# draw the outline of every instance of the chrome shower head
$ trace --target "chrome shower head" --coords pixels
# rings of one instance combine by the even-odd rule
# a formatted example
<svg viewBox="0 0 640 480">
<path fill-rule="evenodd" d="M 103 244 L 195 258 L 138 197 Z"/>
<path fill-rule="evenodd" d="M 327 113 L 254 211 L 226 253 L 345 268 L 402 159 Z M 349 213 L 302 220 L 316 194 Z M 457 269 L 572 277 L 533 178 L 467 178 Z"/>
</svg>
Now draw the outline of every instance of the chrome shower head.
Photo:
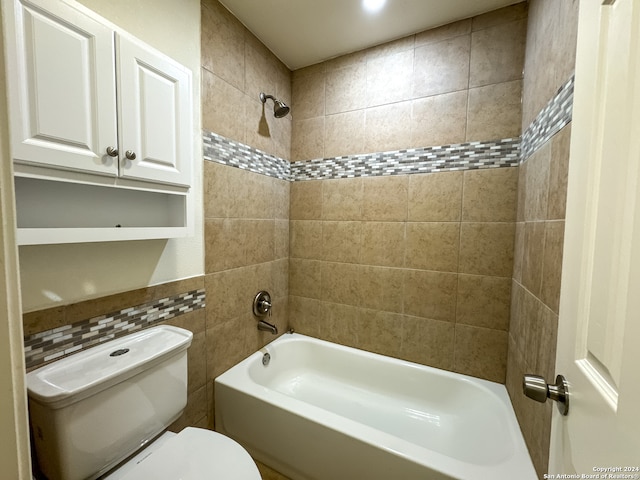
<svg viewBox="0 0 640 480">
<path fill-rule="evenodd" d="M 283 102 L 277 99 L 271 95 L 267 95 L 261 92 L 259 97 L 262 103 L 265 104 L 267 99 L 272 99 L 274 103 L 274 116 L 277 118 L 281 118 L 285 116 L 290 112 L 290 108 Z"/>
</svg>

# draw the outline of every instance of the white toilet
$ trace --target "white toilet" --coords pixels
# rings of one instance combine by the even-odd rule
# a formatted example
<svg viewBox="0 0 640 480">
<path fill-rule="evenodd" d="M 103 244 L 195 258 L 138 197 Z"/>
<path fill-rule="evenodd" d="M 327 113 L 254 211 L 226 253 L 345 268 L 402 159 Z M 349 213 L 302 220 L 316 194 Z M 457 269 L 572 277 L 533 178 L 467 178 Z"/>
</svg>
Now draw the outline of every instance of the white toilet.
<svg viewBox="0 0 640 480">
<path fill-rule="evenodd" d="M 163 431 L 182 414 L 187 398 L 187 348 L 191 345 L 192 333 L 176 327 L 159 326 L 126 336 L 65 358 L 27 374 L 27 383 L 32 432 L 40 470 L 50 480 L 86 480 L 101 477 L 110 480 L 219 480 L 261 480 L 258 470 L 250 455 L 236 442 L 213 431 L 189 427 L 176 434 Z"/>
</svg>

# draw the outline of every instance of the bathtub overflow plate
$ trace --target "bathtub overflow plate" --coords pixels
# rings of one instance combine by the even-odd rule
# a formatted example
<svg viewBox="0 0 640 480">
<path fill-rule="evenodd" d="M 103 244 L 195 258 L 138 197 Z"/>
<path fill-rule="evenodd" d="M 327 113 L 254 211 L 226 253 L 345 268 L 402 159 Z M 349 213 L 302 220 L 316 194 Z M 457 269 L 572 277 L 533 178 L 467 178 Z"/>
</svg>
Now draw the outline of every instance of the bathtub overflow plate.
<svg viewBox="0 0 640 480">
<path fill-rule="evenodd" d="M 130 350 L 127 348 L 122 348 L 124 349 L 119 349 L 112 352 L 109 356 L 114 357 L 120 356 L 125 354 L 129 352 Z"/>
<path fill-rule="evenodd" d="M 267 366 L 270 362 L 271 357 L 269 353 L 264 353 L 262 360 L 262 364 L 265 366 Z"/>
</svg>

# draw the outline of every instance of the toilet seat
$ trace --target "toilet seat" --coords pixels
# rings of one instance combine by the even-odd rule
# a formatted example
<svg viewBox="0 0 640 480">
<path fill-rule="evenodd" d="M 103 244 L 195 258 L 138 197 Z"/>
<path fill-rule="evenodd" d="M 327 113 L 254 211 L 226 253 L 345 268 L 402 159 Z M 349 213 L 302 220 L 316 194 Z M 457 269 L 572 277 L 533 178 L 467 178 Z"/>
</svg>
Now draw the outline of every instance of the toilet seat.
<svg viewBox="0 0 640 480">
<path fill-rule="evenodd" d="M 164 442 L 161 446 L 146 457 L 124 475 L 120 480 L 138 480 L 143 479 L 166 480 L 262 480 L 259 472 L 252 458 L 237 442 L 216 432 L 199 428 L 187 427 L 178 434 L 173 436 Z"/>
</svg>

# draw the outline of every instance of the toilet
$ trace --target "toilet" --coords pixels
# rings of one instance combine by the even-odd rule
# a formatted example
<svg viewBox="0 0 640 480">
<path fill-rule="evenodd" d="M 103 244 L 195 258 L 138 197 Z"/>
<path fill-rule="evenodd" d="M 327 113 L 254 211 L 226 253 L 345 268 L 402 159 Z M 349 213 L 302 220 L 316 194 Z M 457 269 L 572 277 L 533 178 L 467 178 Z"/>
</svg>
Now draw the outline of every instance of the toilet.
<svg viewBox="0 0 640 480">
<path fill-rule="evenodd" d="M 192 340 L 192 332 L 172 326 L 158 326 L 119 338 L 44 366 L 27 374 L 27 383 L 31 427 L 39 468 L 48 480 L 138 480 L 143 479 L 168 480 L 260 480 L 261 476 L 252 458 L 238 443 L 220 434 L 206 429 L 188 427 L 176 434 L 164 430 L 183 413 L 187 400 L 187 350 Z"/>
</svg>

